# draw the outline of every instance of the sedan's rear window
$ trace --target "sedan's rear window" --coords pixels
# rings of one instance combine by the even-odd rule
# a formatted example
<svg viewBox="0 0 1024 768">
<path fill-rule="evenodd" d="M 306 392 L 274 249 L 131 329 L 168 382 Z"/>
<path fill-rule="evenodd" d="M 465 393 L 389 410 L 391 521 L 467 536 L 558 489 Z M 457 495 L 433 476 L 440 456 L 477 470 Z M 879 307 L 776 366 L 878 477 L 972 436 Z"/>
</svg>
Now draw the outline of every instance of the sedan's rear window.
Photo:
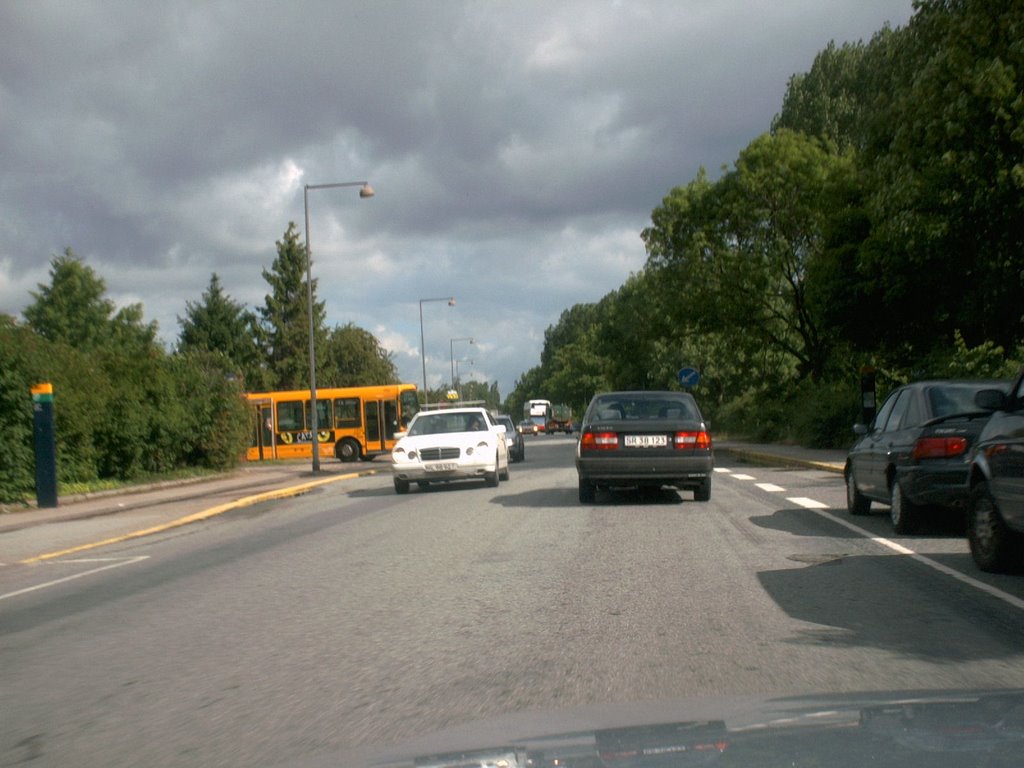
<svg viewBox="0 0 1024 768">
<path fill-rule="evenodd" d="M 631 398 L 614 397 L 596 401 L 592 412 L 593 418 L 602 419 L 648 420 L 671 419 L 694 420 L 699 418 L 693 403 L 687 400 L 679 399 Z"/>
<path fill-rule="evenodd" d="M 964 413 L 969 413 L 979 410 L 974 399 L 977 392 L 986 388 L 991 388 L 991 383 L 974 386 L 955 385 L 949 386 L 934 386 L 928 389 L 929 404 L 934 417 L 942 417 Z"/>
</svg>

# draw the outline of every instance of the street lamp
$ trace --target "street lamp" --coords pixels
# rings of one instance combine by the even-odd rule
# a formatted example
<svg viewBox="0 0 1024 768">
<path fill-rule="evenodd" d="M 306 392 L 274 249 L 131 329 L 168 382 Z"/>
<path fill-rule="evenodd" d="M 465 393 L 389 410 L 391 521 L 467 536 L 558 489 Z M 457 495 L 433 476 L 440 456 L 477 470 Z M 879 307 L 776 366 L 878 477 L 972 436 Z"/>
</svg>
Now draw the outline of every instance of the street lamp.
<svg viewBox="0 0 1024 768">
<path fill-rule="evenodd" d="M 452 376 L 451 382 L 453 387 L 455 386 L 456 368 L 453 347 L 454 343 L 458 341 L 468 341 L 471 345 L 476 343 L 473 337 L 458 337 L 450 339 L 451 376 Z"/>
<path fill-rule="evenodd" d="M 315 361 L 314 320 L 313 293 L 311 275 L 311 259 L 308 193 L 312 190 L 358 186 L 360 199 L 374 197 L 375 192 L 368 182 L 364 180 L 351 182 L 304 185 L 305 246 L 307 281 L 307 293 L 309 328 L 310 397 L 311 409 L 310 423 L 311 431 L 312 463 L 312 473 L 318 473 L 320 469 L 319 445 Z"/>
<path fill-rule="evenodd" d="M 433 302 L 446 301 L 449 307 L 455 306 L 455 297 L 441 297 L 439 298 L 427 298 L 419 300 L 419 316 L 421 336 L 421 343 L 420 352 L 421 356 L 424 394 L 424 405 L 429 404 L 429 394 L 427 386 L 424 338 L 423 309 L 423 304 L 427 302 Z"/>
</svg>

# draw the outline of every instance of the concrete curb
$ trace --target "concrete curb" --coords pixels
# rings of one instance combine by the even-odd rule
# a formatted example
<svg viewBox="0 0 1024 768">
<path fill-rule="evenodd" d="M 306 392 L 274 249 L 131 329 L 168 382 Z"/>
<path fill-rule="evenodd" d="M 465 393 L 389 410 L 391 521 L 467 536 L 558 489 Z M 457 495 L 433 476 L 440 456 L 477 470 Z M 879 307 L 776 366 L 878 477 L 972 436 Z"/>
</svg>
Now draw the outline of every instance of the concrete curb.
<svg viewBox="0 0 1024 768">
<path fill-rule="evenodd" d="M 18 561 L 22 564 L 31 564 L 53 559 L 166 531 L 192 523 L 206 520 L 232 510 L 267 501 L 301 495 L 315 488 L 336 482 L 367 476 L 376 475 L 380 470 L 374 469 L 322 478 L 247 496 L 147 528 L 105 539 L 35 556 Z"/>
<path fill-rule="evenodd" d="M 780 464 L 800 468 L 812 468 L 839 474 L 844 473 L 844 463 L 826 462 L 800 457 L 783 455 L 779 453 L 767 453 L 748 449 L 729 447 L 725 446 L 720 448 L 716 446 L 715 450 L 727 453 L 736 458 L 763 466 L 776 466 Z"/>
</svg>

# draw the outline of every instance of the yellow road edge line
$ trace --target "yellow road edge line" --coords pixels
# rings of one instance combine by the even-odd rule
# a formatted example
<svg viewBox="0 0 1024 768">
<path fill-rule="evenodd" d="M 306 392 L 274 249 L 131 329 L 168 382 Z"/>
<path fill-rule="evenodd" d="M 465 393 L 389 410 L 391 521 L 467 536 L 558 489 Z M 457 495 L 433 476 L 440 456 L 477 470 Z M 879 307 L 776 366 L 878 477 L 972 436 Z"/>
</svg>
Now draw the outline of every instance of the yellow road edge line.
<svg viewBox="0 0 1024 768">
<path fill-rule="evenodd" d="M 168 522 L 109 538 L 39 555 L 18 561 L 21 564 L 33 564 L 150 535 L 208 519 L 232 510 L 266 501 L 300 495 L 317 487 L 344 480 L 377 474 L 379 470 L 370 470 L 363 472 L 356 472 L 312 481 L 245 497 L 209 508 Z"/>
</svg>

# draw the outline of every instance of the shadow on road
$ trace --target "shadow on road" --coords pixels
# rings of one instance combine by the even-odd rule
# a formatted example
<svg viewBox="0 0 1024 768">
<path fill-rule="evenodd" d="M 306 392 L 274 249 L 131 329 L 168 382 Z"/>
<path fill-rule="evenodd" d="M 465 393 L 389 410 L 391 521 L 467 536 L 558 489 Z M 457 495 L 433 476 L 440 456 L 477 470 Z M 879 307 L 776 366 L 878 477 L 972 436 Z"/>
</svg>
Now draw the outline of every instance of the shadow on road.
<svg viewBox="0 0 1024 768">
<path fill-rule="evenodd" d="M 769 596 L 791 617 L 818 626 L 802 628 L 785 643 L 841 648 L 870 647 L 886 650 L 908 657 L 945 662 L 1019 658 L 1019 638 L 1024 630 L 1024 622 L 1015 617 L 1012 621 L 993 623 L 984 602 L 939 589 L 929 593 L 914 588 L 913 599 L 907 599 L 904 584 L 912 584 L 920 575 L 917 565 L 907 557 L 898 555 L 854 556 L 840 554 L 823 562 L 807 566 L 758 573 L 758 579 Z"/>
</svg>

